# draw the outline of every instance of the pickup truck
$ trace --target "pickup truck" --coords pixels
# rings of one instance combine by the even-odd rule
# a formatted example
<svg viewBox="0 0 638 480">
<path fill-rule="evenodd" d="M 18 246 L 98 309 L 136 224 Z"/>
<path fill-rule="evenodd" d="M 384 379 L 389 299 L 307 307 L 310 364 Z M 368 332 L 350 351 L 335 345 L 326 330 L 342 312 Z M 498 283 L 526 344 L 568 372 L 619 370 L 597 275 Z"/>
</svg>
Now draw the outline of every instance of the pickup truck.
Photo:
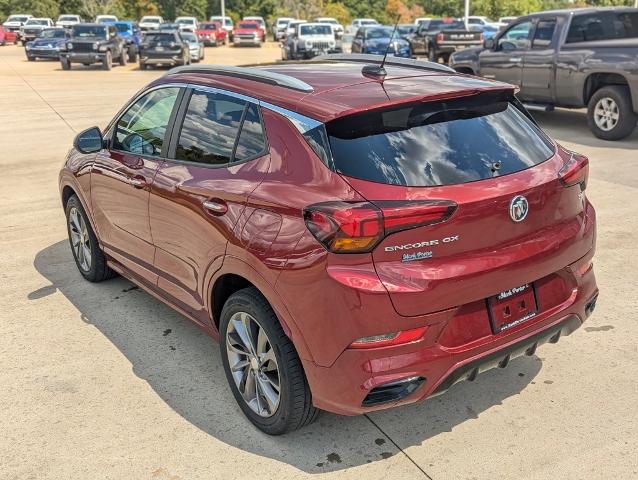
<svg viewBox="0 0 638 480">
<path fill-rule="evenodd" d="M 410 42 L 412 53 L 415 55 L 427 55 L 428 59 L 433 62 L 437 62 L 439 57 L 443 57 L 444 63 L 447 63 L 451 54 L 455 52 L 466 48 L 480 46 L 483 41 L 483 34 L 479 31 L 470 31 L 463 22 L 452 18 L 445 18 L 441 19 L 436 19 L 424 20 L 419 23 L 418 28 L 414 33 L 405 38 Z"/>
<path fill-rule="evenodd" d="M 617 140 L 627 137 L 635 128 L 638 116 L 638 8 L 589 8 L 542 12 L 517 18 L 494 37 L 485 41 L 483 47 L 457 52 L 450 57 L 449 65 L 458 72 L 481 76 L 510 83 L 519 87 L 518 97 L 529 109 L 550 111 L 555 107 L 578 108 L 587 107 L 587 122 L 594 135 L 604 140 Z"/>
</svg>

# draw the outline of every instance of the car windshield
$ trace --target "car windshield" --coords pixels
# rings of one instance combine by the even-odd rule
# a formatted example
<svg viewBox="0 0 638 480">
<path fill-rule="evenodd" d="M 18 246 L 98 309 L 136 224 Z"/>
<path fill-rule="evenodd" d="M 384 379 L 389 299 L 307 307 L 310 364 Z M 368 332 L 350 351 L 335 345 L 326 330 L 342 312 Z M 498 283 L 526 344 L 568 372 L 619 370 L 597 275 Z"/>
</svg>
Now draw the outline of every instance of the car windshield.
<svg viewBox="0 0 638 480">
<path fill-rule="evenodd" d="M 377 28 L 370 28 L 365 30 L 365 39 L 373 39 L 390 38 L 393 31 L 393 27 L 379 27 Z"/>
<path fill-rule="evenodd" d="M 265 22 L 264 21 L 263 19 L 257 18 L 247 18 L 244 20 L 249 20 L 255 22 L 256 22 L 263 26 Z"/>
<path fill-rule="evenodd" d="M 204 23 L 200 24 L 200 29 L 203 30 L 216 30 L 217 28 L 216 24 L 214 23 Z"/>
<path fill-rule="evenodd" d="M 423 187 L 457 184 L 486 179 L 527 169 L 545 161 L 553 155 L 554 146 L 541 130 L 521 111 L 509 102 L 505 95 L 483 94 L 474 97 L 435 103 L 416 103 L 376 110 L 340 118 L 325 124 L 335 169 L 345 175 L 375 182 L 402 186 Z"/>
<path fill-rule="evenodd" d="M 72 37 L 96 37 L 105 38 L 107 30 L 106 27 L 101 26 L 83 25 L 75 25 L 72 30 Z"/>
<path fill-rule="evenodd" d="M 254 23 L 239 23 L 238 27 L 241 29 L 257 29 L 258 27 L 258 25 Z"/>
<path fill-rule="evenodd" d="M 30 19 L 32 20 L 28 20 L 25 25 L 47 25 L 49 24 L 47 20 Z"/>
<path fill-rule="evenodd" d="M 29 17 L 25 16 L 16 16 L 12 15 L 6 20 L 10 22 L 12 21 L 19 22 L 25 22 L 27 21 Z"/>
<path fill-rule="evenodd" d="M 397 31 L 398 33 L 403 35 L 411 33 L 414 31 L 414 26 L 410 25 L 406 26 L 401 26 L 397 27 Z"/>
<path fill-rule="evenodd" d="M 38 36 L 41 38 L 65 38 L 65 31 L 62 29 L 48 29 L 48 30 L 41 31 L 43 32 Z"/>
<path fill-rule="evenodd" d="M 115 17 L 101 17 L 103 18 L 99 18 L 97 23 L 111 23 L 117 21 L 117 18 Z"/>
<path fill-rule="evenodd" d="M 319 19 L 318 22 L 320 23 L 324 23 L 329 24 L 336 25 L 339 23 L 334 19 Z"/>
<path fill-rule="evenodd" d="M 431 20 L 428 26 L 428 30 L 444 30 L 457 29 L 466 30 L 464 22 L 459 21 Z"/>
<path fill-rule="evenodd" d="M 379 23 L 375 20 L 361 20 L 360 23 L 362 25 L 376 25 Z"/>
<path fill-rule="evenodd" d="M 181 35 L 182 39 L 189 43 L 193 42 L 197 42 L 197 37 L 195 34 L 191 33 L 183 32 Z"/>
<path fill-rule="evenodd" d="M 152 23 L 160 23 L 160 21 L 161 21 L 159 17 L 142 17 L 141 22 Z"/>
<path fill-rule="evenodd" d="M 196 23 L 195 22 L 194 19 L 177 19 L 175 23 L 180 24 L 192 25 Z"/>
<path fill-rule="evenodd" d="M 332 35 L 332 27 L 329 25 L 300 25 L 300 35 Z"/>
<path fill-rule="evenodd" d="M 74 16 L 60 16 L 58 19 L 58 21 L 78 21 L 78 18 Z"/>
<path fill-rule="evenodd" d="M 132 28 L 131 26 L 125 23 L 116 23 L 115 25 L 118 31 L 119 32 L 124 33 L 129 32 Z"/>
</svg>

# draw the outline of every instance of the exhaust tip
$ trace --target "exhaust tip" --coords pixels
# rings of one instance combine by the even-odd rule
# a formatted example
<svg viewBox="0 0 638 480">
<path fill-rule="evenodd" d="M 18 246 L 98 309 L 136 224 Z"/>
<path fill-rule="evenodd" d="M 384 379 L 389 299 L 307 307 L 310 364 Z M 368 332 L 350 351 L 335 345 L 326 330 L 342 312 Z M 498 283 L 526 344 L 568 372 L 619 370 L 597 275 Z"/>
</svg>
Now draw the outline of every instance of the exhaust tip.
<svg viewBox="0 0 638 480">
<path fill-rule="evenodd" d="M 426 380 L 424 377 L 420 377 L 416 376 L 384 384 L 374 388 L 370 391 L 363 401 L 362 406 L 367 407 L 397 401 L 403 399 L 417 390 Z"/>
</svg>

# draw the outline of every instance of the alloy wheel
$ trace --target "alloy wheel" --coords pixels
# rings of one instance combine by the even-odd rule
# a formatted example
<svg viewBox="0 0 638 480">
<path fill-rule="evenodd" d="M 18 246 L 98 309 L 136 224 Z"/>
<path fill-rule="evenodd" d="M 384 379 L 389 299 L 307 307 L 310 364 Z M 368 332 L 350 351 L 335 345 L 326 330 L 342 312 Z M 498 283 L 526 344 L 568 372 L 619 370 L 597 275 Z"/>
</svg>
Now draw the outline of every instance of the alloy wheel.
<svg viewBox="0 0 638 480">
<path fill-rule="evenodd" d="M 274 350 L 265 330 L 254 317 L 245 312 L 237 312 L 231 317 L 226 334 L 226 351 L 230 368 L 236 387 L 248 406 L 261 417 L 270 417 L 276 413 L 281 398 L 280 375 L 279 367 Z"/>
<path fill-rule="evenodd" d="M 596 103 L 594 110 L 594 120 L 598 128 L 604 131 L 609 131 L 615 128 L 619 121 L 620 115 L 617 103 L 611 97 L 603 97 Z"/>
<path fill-rule="evenodd" d="M 91 268 L 91 247 L 89 235 L 86 223 L 77 208 L 73 207 L 70 211 L 68 220 L 73 252 L 81 269 L 85 272 L 88 272 Z"/>
</svg>

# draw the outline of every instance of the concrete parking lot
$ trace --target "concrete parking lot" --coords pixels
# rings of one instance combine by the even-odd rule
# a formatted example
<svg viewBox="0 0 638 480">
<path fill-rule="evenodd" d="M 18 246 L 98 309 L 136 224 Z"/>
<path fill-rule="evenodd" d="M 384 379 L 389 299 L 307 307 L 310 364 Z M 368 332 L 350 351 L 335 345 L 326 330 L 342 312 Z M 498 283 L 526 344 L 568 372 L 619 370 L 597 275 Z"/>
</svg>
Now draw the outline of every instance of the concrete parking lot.
<svg viewBox="0 0 638 480">
<path fill-rule="evenodd" d="M 27 62 L 21 47 L 0 47 L 0 279 L 3 287 L 0 292 L 0 479 L 103 479 L 287 478 L 566 479 L 638 479 L 638 216 L 634 210 L 638 188 L 638 131 L 623 142 L 602 142 L 590 134 L 583 111 L 561 111 L 537 115 L 542 127 L 566 146 L 590 156 L 591 172 L 587 193 L 598 211 L 598 240 L 595 267 L 601 293 L 597 310 L 584 327 L 555 345 L 544 345 L 535 356 L 516 359 L 507 369 L 486 372 L 475 382 L 456 385 L 446 395 L 414 405 L 360 417 L 341 417 L 324 413 L 314 425 L 290 435 L 272 438 L 260 433 L 243 417 L 226 384 L 217 345 L 191 323 L 121 277 L 98 285 L 83 281 L 72 260 L 57 185 L 57 174 L 75 134 L 88 126 L 104 126 L 129 97 L 164 71 L 139 71 L 135 64 L 107 71 L 84 67 L 62 72 L 58 62 Z M 257 49 L 207 48 L 207 63 L 241 64 L 276 60 L 281 53 L 274 45 Z"/>
</svg>

